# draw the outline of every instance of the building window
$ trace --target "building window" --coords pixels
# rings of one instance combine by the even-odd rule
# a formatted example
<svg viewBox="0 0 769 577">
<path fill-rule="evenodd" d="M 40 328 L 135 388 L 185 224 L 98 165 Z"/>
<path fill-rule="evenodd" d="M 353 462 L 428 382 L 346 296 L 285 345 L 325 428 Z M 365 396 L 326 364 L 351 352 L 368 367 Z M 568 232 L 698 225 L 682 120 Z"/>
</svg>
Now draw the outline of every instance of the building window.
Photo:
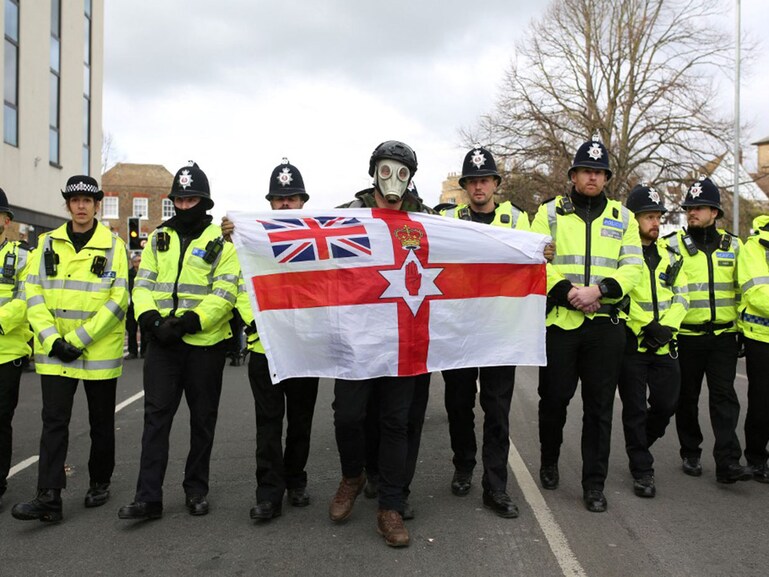
<svg viewBox="0 0 769 577">
<path fill-rule="evenodd" d="M 119 216 L 119 198 L 115 196 L 104 196 L 102 203 L 102 219 L 117 219 Z"/>
<path fill-rule="evenodd" d="M 172 218 L 175 214 L 175 210 L 174 208 L 173 201 L 165 197 L 162 201 L 162 219 L 165 220 Z"/>
<path fill-rule="evenodd" d="M 91 18 L 92 8 L 90 0 L 84 0 L 84 78 L 83 101 L 83 155 L 82 159 L 83 165 L 83 174 L 90 174 L 91 122 L 90 123 L 91 111 L 90 101 L 91 95 Z"/>
<path fill-rule="evenodd" d="M 49 119 L 49 162 L 57 167 L 60 163 L 60 113 L 61 39 L 60 35 L 61 27 L 61 0 L 51 0 L 50 59 L 49 66 L 50 70 Z"/>
<path fill-rule="evenodd" d="M 144 220 L 148 220 L 148 198 L 140 197 L 134 197 L 133 200 L 133 217 L 139 217 Z"/>
<path fill-rule="evenodd" d="M 5 0 L 4 20 L 5 26 L 4 61 L 4 142 L 14 146 L 18 146 L 18 89 L 19 67 L 19 0 Z"/>
</svg>

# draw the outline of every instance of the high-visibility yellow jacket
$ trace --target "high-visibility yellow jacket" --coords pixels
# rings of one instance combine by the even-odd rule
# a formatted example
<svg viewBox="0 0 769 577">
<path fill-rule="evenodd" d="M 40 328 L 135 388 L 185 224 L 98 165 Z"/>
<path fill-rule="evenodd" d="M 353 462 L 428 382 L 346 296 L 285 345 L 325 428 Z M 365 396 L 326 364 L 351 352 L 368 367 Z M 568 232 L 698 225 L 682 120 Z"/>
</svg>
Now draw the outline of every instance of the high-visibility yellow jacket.
<svg viewBox="0 0 769 577">
<path fill-rule="evenodd" d="M 152 232 L 142 253 L 142 261 L 135 280 L 132 298 L 137 319 L 147 311 L 157 311 L 164 317 L 171 316 L 179 317 L 188 311 L 193 311 L 199 316 L 201 331 L 183 336 L 184 342 L 197 346 L 212 346 L 232 336 L 229 323 L 238 292 L 239 265 L 232 243 L 224 242 L 220 251 L 210 264 L 204 260 L 207 244 L 221 238 L 221 228 L 210 223 L 198 237 L 188 242 L 187 246 L 182 247 L 180 235 L 172 227 L 162 226 Z M 158 244 L 158 234 L 168 234 L 168 250 L 160 250 Z"/>
<path fill-rule="evenodd" d="M 643 259 L 637 223 L 631 212 L 615 200 L 609 199 L 601 214 L 588 227 L 583 219 L 574 212 L 567 214 L 563 207 L 563 195 L 541 205 L 532 223 L 531 232 L 549 235 L 555 240 L 556 254 L 552 262 L 547 264 L 547 292 L 560 282 L 567 280 L 576 287 L 596 285 L 605 278 L 612 278 L 619 284 L 623 296 L 628 294 L 639 281 L 642 271 Z M 582 325 L 586 316 L 582 311 L 555 305 L 546 316 L 546 326 L 555 325 L 566 330 L 573 330 Z M 602 297 L 601 304 L 611 305 L 621 301 L 620 297 L 611 299 Z M 606 311 L 587 315 L 591 319 L 597 316 L 611 316 Z M 619 317 L 626 318 L 625 313 L 619 313 Z"/>
<path fill-rule="evenodd" d="M 755 218 L 753 222 L 754 234 L 748 238 L 738 255 L 738 278 L 742 294 L 739 310 L 742 330 L 746 337 L 769 344 L 769 215 L 763 215 Z"/>
<path fill-rule="evenodd" d="M 489 224 L 496 226 L 526 231 L 530 230 L 528 215 L 510 202 L 506 201 L 496 206 L 494 220 Z M 471 220 L 470 213 L 470 207 L 466 204 L 462 204 L 445 210 L 439 213 L 444 216 L 466 220 Z"/>
<path fill-rule="evenodd" d="M 127 254 L 124 242 L 103 225 L 96 222 L 96 229 L 87 244 L 77 253 L 69 238 L 66 224 L 40 237 L 37 249 L 31 253 L 26 283 L 28 318 L 35 336 L 35 366 L 38 374 L 57 375 L 86 380 L 102 380 L 118 377 L 122 371 L 125 318 L 128 302 L 127 277 Z M 53 343 L 60 338 L 83 350 L 83 354 L 73 362 L 65 363 L 56 357 L 49 357 Z M 55 274 L 46 273 L 44 254 L 51 249 L 58 257 Z M 97 258 L 107 259 L 100 274 L 92 271 Z"/>
<path fill-rule="evenodd" d="M 254 320 L 254 316 L 249 297 L 244 283 L 241 276 L 238 289 L 239 289 L 236 307 L 244 323 L 248 327 Z M 264 354 L 264 348 L 258 333 L 259 332 L 250 332 L 247 335 L 247 348 L 252 352 Z"/>
<path fill-rule="evenodd" d="M 688 281 L 684 271 L 680 270 L 670 286 L 670 275 L 682 258 L 678 252 L 670 249 L 664 239 L 659 239 L 655 245 L 661 260 L 655 270 L 651 270 L 644 260 L 643 271 L 639 282 L 631 291 L 627 325 L 638 338 L 638 350 L 643 353 L 647 349 L 642 346 L 644 327 L 655 320 L 677 332 L 688 309 Z M 663 355 L 669 353 L 669 344 L 657 349 L 656 354 Z"/>
<path fill-rule="evenodd" d="M 684 259 L 683 270 L 686 274 L 688 282 L 689 309 L 681 324 L 679 335 L 703 335 L 711 332 L 716 335 L 726 332 L 734 332 L 738 331 L 737 320 L 737 309 L 741 296 L 738 281 L 738 256 L 743 243 L 736 237 L 721 229 L 716 229 L 723 241 L 728 243 L 726 249 L 718 248 L 708 255 L 700 249 L 692 257 L 684 247 L 683 238 L 686 233 L 682 230 L 666 237 L 669 246 L 681 253 Z"/>
<path fill-rule="evenodd" d="M 8 256 L 8 270 L 4 266 L 0 276 L 0 365 L 29 356 L 31 349 L 28 343 L 32 337 L 27 318 L 27 308 L 25 290 L 25 281 L 27 272 L 28 256 L 28 249 L 18 242 L 6 240 L 0 244 L 0 266 L 5 264 Z"/>
</svg>

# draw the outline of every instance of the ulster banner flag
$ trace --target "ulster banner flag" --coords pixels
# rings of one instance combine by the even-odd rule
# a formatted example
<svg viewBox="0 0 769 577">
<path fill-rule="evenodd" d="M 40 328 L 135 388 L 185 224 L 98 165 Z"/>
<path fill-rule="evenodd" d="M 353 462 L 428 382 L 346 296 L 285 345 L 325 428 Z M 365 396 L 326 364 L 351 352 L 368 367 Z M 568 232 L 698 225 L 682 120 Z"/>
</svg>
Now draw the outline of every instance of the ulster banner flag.
<svg viewBox="0 0 769 577">
<path fill-rule="evenodd" d="M 382 209 L 333 209 L 324 211 L 286 210 L 255 213 L 231 212 L 226 216 L 236 224 L 233 236 L 258 329 L 268 359 L 273 383 L 290 377 L 313 376 L 350 379 L 413 375 L 453 368 L 505 365 L 545 365 L 545 308 L 546 274 L 542 251 L 549 237 L 439 216 Z"/>
</svg>

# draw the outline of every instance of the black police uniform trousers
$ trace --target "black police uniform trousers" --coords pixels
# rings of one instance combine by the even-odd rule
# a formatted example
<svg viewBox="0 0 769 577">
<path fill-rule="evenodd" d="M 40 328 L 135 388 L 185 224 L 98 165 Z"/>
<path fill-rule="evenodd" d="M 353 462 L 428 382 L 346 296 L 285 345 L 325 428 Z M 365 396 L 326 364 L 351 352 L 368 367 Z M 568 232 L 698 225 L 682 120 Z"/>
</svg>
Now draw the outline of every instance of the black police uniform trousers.
<svg viewBox="0 0 769 577">
<path fill-rule="evenodd" d="M 248 372 L 255 405 L 256 433 L 256 477 L 257 483 L 256 502 L 269 501 L 279 505 L 286 489 L 301 488 L 307 486 L 307 475 L 305 468 L 309 455 L 312 423 L 318 388 L 319 379 L 315 377 L 291 378 L 272 385 L 266 356 L 260 353 L 251 352 Z M 286 434 L 285 453 L 282 447 L 283 426 L 284 414 L 286 418 Z"/>
<path fill-rule="evenodd" d="M 429 389 L 431 373 L 415 376 L 415 386 L 411 405 L 409 409 L 407 437 L 408 448 L 406 466 L 406 484 L 404 488 L 404 498 L 408 499 L 410 492 L 410 485 L 414 477 L 417 463 L 426 411 L 429 399 Z M 366 440 L 366 462 L 365 467 L 367 475 L 372 475 L 378 479 L 379 473 L 379 453 L 380 443 L 379 414 L 379 400 L 378 391 L 374 389 L 369 399 L 364 427 Z"/>
<path fill-rule="evenodd" d="M 148 339 L 141 332 L 137 321 L 135 317 L 133 303 L 128 308 L 126 316 L 127 345 L 129 353 L 138 356 L 141 354 L 142 358 L 146 352 Z M 139 338 L 141 342 L 139 343 Z"/>
<path fill-rule="evenodd" d="M 548 364 L 540 369 L 539 388 L 539 432 L 541 447 L 541 465 L 557 464 L 563 439 L 563 428 L 566 421 L 568 404 L 576 391 L 578 379 L 581 383 L 581 394 L 583 406 L 581 449 L 583 463 L 582 474 L 582 490 L 603 489 L 608 470 L 613 403 L 626 338 L 624 324 L 621 320 L 616 326 L 608 318 L 600 317 L 593 320 L 586 319 L 580 327 L 572 330 L 564 330 L 556 326 L 547 326 L 546 347 Z"/>
<path fill-rule="evenodd" d="M 715 439 L 713 453 L 717 469 L 722 470 L 739 460 L 742 453 L 736 430 L 738 422 L 740 407 L 734 387 L 738 350 L 735 333 L 723 333 L 719 335 L 708 334 L 699 336 L 679 335 L 679 363 L 681 371 L 681 390 L 678 408 L 676 412 L 676 424 L 680 445 L 680 457 L 701 457 L 703 437 L 698 418 L 698 405 L 704 375 L 706 376 L 709 393 L 709 411 Z"/>
<path fill-rule="evenodd" d="M 769 344 L 745 337 L 746 369 L 748 380 L 748 403 L 745 424 L 745 457 L 750 465 L 762 465 L 766 463 L 769 456 L 767 449 L 769 442 Z"/>
<path fill-rule="evenodd" d="M 379 480 L 378 487 L 379 509 L 403 511 L 404 492 L 407 482 L 408 432 L 408 419 L 415 388 L 415 377 L 381 377 L 373 379 L 351 381 L 338 378 L 335 383 L 335 397 L 333 403 L 335 433 L 343 476 L 349 478 L 359 477 L 363 472 L 366 459 L 365 421 L 370 396 L 375 389 L 379 397 Z"/>
<path fill-rule="evenodd" d="M 479 401 L 484 414 L 482 456 L 483 469 L 482 486 L 485 491 L 495 492 L 506 491 L 508 473 L 507 466 L 509 447 L 509 414 L 514 386 L 515 366 L 496 366 L 494 367 L 468 368 L 443 371 L 443 376 L 445 383 L 445 406 L 448 417 L 451 446 L 453 451 L 453 463 L 456 471 L 471 473 L 475 467 L 477 447 L 474 426 L 474 411 L 477 386 L 476 381 L 480 380 Z"/>
<path fill-rule="evenodd" d="M 40 443 L 38 474 L 38 489 L 62 489 L 66 487 L 65 463 L 68 450 L 69 434 L 69 426 L 75 393 L 80 379 L 49 375 L 41 375 L 42 411 L 43 428 Z M 83 380 L 88 406 L 91 446 L 88 464 L 90 483 L 109 483 L 114 469 L 115 461 L 115 406 L 117 378 L 101 380 Z"/>
<path fill-rule="evenodd" d="M 210 347 L 192 346 L 183 342 L 167 347 L 160 346 L 156 341 L 151 341 L 144 365 L 144 426 L 140 467 L 135 500 L 146 502 L 163 502 L 163 484 L 169 456 L 169 437 L 174 416 L 184 393 L 190 414 L 190 448 L 185 466 L 183 486 L 186 496 L 204 496 L 208 494 L 210 459 L 218 413 L 226 351 L 223 342 Z"/>
<path fill-rule="evenodd" d="M 653 467 L 654 459 L 649 449 L 656 440 L 662 437 L 676 409 L 680 391 L 680 373 L 678 361 L 667 354 L 662 355 L 634 350 L 625 352 L 618 383 L 618 389 L 622 404 L 622 421 L 630 471 L 635 480 L 654 473 Z M 636 336 L 627 335 L 628 341 Z"/>
<path fill-rule="evenodd" d="M 12 454 L 12 421 L 18 401 L 20 383 L 23 367 L 23 359 L 16 359 L 0 365 L 0 496 L 5 493 L 7 477 L 10 470 Z"/>
</svg>

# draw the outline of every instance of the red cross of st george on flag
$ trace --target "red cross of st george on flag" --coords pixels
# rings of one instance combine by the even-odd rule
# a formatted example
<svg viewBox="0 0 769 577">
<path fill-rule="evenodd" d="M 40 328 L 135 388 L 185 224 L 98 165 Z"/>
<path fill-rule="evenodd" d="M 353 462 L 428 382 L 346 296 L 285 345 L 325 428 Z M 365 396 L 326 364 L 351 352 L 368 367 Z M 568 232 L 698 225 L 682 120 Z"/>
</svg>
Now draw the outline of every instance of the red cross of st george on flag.
<svg viewBox="0 0 769 577">
<path fill-rule="evenodd" d="M 269 361 L 273 383 L 292 377 L 307 376 L 352 379 L 414 375 L 453 368 L 505 365 L 543 365 L 545 361 L 545 267 L 542 253 L 548 237 L 532 233 L 493 227 L 439 216 L 382 209 L 337 209 L 322 211 L 275 211 L 267 213 L 228 213 L 236 228 L 233 236 L 260 337 Z"/>
</svg>

